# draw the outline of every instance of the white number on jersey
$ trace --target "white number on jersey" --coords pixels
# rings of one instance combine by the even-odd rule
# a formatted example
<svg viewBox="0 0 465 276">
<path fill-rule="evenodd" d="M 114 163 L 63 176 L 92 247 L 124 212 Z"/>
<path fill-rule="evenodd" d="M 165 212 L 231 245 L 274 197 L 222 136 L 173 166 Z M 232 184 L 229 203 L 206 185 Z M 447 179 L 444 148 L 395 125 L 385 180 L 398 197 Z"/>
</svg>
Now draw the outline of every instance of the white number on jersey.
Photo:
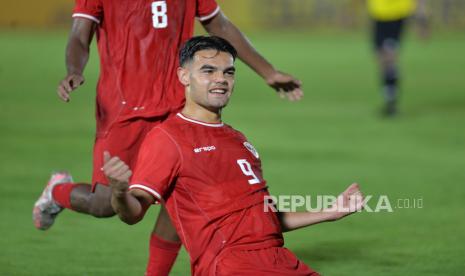
<svg viewBox="0 0 465 276">
<path fill-rule="evenodd" d="M 152 2 L 151 9 L 152 7 L 152 12 L 153 16 L 152 17 L 153 23 L 153 27 L 156 28 L 166 28 L 168 24 L 168 20 L 166 12 L 167 12 L 167 6 L 165 1 L 154 1 L 156 2 Z"/>
<path fill-rule="evenodd" d="M 251 185 L 260 183 L 260 181 L 256 175 L 255 175 L 249 162 L 246 162 L 248 161 L 244 159 L 240 159 L 236 161 L 238 162 L 237 163 L 241 169 L 244 174 L 244 175 L 252 177 L 252 178 L 248 180 L 249 184 Z"/>
</svg>

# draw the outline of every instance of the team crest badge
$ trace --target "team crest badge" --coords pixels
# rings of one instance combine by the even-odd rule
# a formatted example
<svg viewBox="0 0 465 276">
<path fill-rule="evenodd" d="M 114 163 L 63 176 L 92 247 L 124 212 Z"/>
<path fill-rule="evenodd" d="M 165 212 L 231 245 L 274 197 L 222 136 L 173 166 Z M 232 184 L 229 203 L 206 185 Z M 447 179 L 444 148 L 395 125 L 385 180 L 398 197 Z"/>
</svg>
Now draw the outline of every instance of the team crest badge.
<svg viewBox="0 0 465 276">
<path fill-rule="evenodd" d="M 259 156 L 259 155 L 256 149 L 248 142 L 244 142 L 243 144 L 258 160 Z"/>
</svg>

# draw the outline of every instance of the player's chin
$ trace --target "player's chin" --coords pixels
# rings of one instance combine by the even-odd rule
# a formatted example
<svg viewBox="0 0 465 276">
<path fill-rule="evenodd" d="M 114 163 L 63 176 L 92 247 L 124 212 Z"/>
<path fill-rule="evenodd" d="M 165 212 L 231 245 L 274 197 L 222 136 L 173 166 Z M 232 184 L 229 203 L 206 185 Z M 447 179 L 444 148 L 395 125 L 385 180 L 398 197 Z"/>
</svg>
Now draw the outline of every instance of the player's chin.
<svg viewBox="0 0 465 276">
<path fill-rule="evenodd" d="M 227 101 L 226 103 L 222 102 L 224 103 L 215 103 L 211 105 L 211 108 L 214 110 L 218 110 L 218 111 L 222 109 L 227 106 Z"/>
<path fill-rule="evenodd" d="M 227 105 L 229 101 L 229 97 L 221 97 L 215 96 L 217 97 L 210 97 L 209 102 L 211 107 L 220 109 L 226 106 L 228 106 Z"/>
</svg>

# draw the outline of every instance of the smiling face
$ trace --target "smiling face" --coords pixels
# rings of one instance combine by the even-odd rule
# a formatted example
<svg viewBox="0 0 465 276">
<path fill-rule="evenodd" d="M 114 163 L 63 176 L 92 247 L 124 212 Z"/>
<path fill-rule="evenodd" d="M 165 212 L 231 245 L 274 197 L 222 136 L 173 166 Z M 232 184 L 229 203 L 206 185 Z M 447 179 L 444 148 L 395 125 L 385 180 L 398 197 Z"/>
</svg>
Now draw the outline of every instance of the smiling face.
<svg viewBox="0 0 465 276">
<path fill-rule="evenodd" d="M 226 106 L 232 93 L 234 86 L 235 75 L 234 60 L 230 53 L 209 49 L 196 52 L 192 60 L 178 69 L 178 76 L 180 81 L 186 88 L 186 106 L 204 109 L 216 113 L 220 113 L 221 109 Z"/>
</svg>

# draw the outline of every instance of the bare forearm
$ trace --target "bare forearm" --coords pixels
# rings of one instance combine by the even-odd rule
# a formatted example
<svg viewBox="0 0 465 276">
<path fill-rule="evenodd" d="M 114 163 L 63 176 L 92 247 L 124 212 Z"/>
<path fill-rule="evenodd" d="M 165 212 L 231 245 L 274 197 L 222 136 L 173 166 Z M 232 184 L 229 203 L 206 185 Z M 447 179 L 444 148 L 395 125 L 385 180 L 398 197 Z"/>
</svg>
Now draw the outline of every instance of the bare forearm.
<svg viewBox="0 0 465 276">
<path fill-rule="evenodd" d="M 81 76 L 88 61 L 89 55 L 89 45 L 85 45 L 81 43 L 78 39 L 71 37 L 68 43 L 66 51 L 66 66 L 68 75 L 76 74 Z"/>
<path fill-rule="evenodd" d="M 325 212 L 319 211 L 321 212 L 283 212 L 279 213 L 279 215 L 282 231 L 285 232 L 294 230 L 323 222 L 335 220 L 333 215 L 329 212 Z"/>
<path fill-rule="evenodd" d="M 361 211 L 364 205 L 364 198 L 357 183 L 354 183 L 347 187 L 345 191 L 338 196 L 336 202 L 329 207 L 317 212 L 279 212 L 278 215 L 281 225 L 283 231 L 289 231 L 323 222 L 338 220 L 355 213 Z"/>
<path fill-rule="evenodd" d="M 129 190 L 129 186 L 128 182 L 132 172 L 127 164 L 126 164 L 117 156 L 112 157 L 108 151 L 104 151 L 103 156 L 104 163 L 102 170 L 107 178 L 111 189 L 111 204 L 114 211 L 122 221 L 128 224 L 135 224 L 142 220 L 146 211 L 154 201 L 154 198 L 148 193 L 142 190 Z"/>
<path fill-rule="evenodd" d="M 257 52 L 250 42 L 241 31 L 228 20 L 225 15 L 220 12 L 220 13 L 209 22 L 203 25 L 209 34 L 221 37 L 229 41 L 236 49 L 238 53 L 238 57 L 264 79 L 266 79 L 272 75 L 275 71 L 274 67 L 262 56 Z"/>
<path fill-rule="evenodd" d="M 113 192 L 111 202 L 112 206 L 114 210 L 122 221 L 130 225 L 138 223 L 143 217 L 145 213 L 145 210 L 140 201 L 133 195 L 128 192 L 121 193 L 117 193 Z"/>
<path fill-rule="evenodd" d="M 66 65 L 69 76 L 71 74 L 83 75 L 82 74 L 87 63 L 89 57 L 89 53 L 90 45 L 94 35 L 96 27 L 97 27 L 96 23 L 90 20 L 81 18 L 74 18 L 73 23 L 68 42 L 66 50 Z"/>
</svg>

